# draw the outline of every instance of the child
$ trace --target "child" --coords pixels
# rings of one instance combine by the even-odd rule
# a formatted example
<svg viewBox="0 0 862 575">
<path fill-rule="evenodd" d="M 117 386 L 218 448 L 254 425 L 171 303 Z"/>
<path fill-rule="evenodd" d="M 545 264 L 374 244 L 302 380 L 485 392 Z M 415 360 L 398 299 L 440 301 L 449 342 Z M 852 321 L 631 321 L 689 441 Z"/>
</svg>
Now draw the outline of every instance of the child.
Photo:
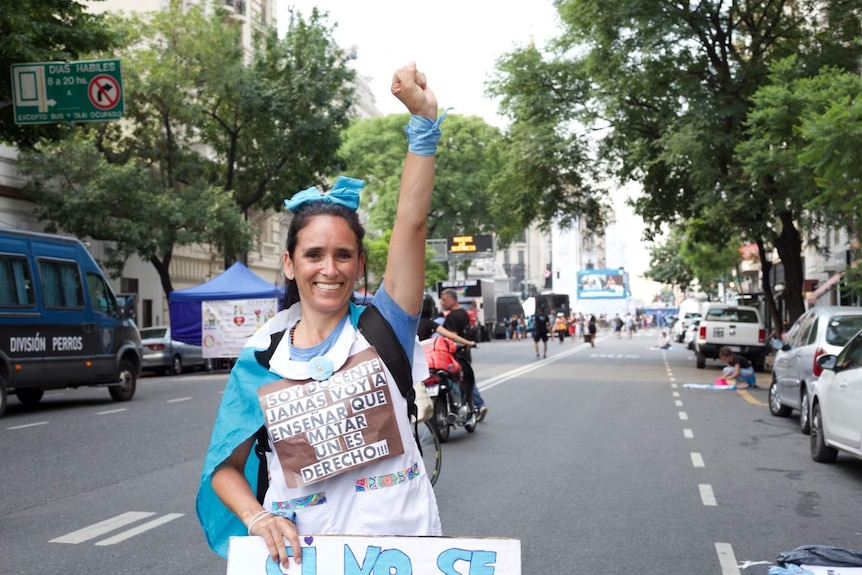
<svg viewBox="0 0 862 575">
<path fill-rule="evenodd" d="M 723 369 L 724 378 L 727 380 L 729 385 L 736 383 L 738 389 L 743 389 L 756 387 L 756 379 L 754 374 L 754 370 L 751 364 L 745 357 L 733 353 L 730 348 L 725 346 L 720 349 L 719 354 L 719 359 L 727 364 Z"/>
</svg>

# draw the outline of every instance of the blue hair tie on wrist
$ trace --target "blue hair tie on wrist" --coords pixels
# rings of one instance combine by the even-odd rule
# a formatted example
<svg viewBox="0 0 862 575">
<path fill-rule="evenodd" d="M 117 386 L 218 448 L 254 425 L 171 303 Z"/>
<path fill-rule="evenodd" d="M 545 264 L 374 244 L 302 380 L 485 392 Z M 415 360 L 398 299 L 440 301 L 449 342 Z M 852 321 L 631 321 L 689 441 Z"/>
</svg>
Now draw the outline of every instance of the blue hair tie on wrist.
<svg viewBox="0 0 862 575">
<path fill-rule="evenodd" d="M 360 204 L 360 193 L 366 184 L 363 180 L 342 176 L 338 176 L 330 192 L 324 193 L 314 186 L 298 192 L 284 202 L 285 207 L 294 214 L 303 206 L 310 203 L 319 202 L 329 203 L 345 207 L 355 212 Z"/>
<path fill-rule="evenodd" d="M 437 147 L 441 134 L 440 125 L 451 108 L 449 108 L 440 116 L 435 120 L 422 116 L 412 115 L 405 129 L 408 140 L 408 150 L 415 154 L 423 156 L 432 156 L 436 154 Z"/>
</svg>

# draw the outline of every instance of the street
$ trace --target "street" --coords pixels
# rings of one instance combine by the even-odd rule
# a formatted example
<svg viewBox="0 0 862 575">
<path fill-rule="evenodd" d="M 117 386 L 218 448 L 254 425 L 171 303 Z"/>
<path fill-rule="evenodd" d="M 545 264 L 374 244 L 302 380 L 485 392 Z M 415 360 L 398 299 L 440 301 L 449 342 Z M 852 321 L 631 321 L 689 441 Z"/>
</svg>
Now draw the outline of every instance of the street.
<svg viewBox="0 0 862 575">
<path fill-rule="evenodd" d="M 808 543 L 862 549 L 856 506 L 862 490 L 862 462 L 842 455 L 834 465 L 813 463 L 795 417 L 773 418 L 766 405 L 769 374 L 758 373 L 758 390 L 724 391 L 685 388 L 684 383 L 711 383 L 720 372 L 719 364 L 709 361 L 705 370 L 695 369 L 694 355 L 677 344 L 669 351 L 654 349 L 658 333 L 649 330 L 618 341 L 610 332 L 600 333 L 595 349 L 580 341 L 548 342 L 548 359 L 536 359 L 532 341 L 495 341 L 482 344 L 473 354 L 478 381 L 490 412 L 472 435 L 457 427 L 443 448 L 443 468 L 436 490 L 445 535 L 520 538 L 523 574 L 535 575 L 614 573 L 764 575 L 779 553 Z M 11 396 L 6 416 L 0 420 L 3 489 L 0 493 L 0 574 L 39 575 L 46 573 L 176 574 L 225 573 L 225 563 L 208 549 L 195 516 L 194 501 L 200 470 L 226 374 L 195 373 L 178 377 L 144 377 L 132 402 L 114 403 L 104 388 L 48 392 L 38 409 L 27 409 Z"/>
</svg>

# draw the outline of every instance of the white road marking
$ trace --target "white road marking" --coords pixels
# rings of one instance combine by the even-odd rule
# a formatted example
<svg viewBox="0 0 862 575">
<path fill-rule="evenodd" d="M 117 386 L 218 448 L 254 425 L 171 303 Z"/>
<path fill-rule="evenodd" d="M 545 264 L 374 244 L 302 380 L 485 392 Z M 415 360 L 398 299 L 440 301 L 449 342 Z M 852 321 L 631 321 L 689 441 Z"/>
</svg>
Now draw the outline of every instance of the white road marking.
<svg viewBox="0 0 862 575">
<path fill-rule="evenodd" d="M 689 455 L 691 455 L 691 460 L 694 468 L 704 468 L 705 466 L 703 458 L 700 452 L 693 452 Z"/>
<path fill-rule="evenodd" d="M 105 415 L 123 412 L 127 411 L 127 408 L 118 408 L 116 409 L 108 410 L 106 411 L 98 412 L 98 415 Z"/>
<path fill-rule="evenodd" d="M 51 540 L 49 542 L 76 544 L 96 538 L 104 534 L 140 520 L 155 515 L 155 512 L 127 512 L 117 516 Z"/>
<path fill-rule="evenodd" d="M 682 411 L 681 411 L 678 413 L 680 421 L 681 420 L 688 420 L 688 416 L 686 412 Z"/>
<path fill-rule="evenodd" d="M 672 383 L 671 386 L 672 389 L 674 389 L 678 388 L 678 385 L 676 383 Z M 672 378 L 671 381 L 675 381 L 676 380 Z"/>
<path fill-rule="evenodd" d="M 680 407 L 684 406 L 683 405 L 683 402 L 680 400 L 675 400 L 675 406 Z"/>
<path fill-rule="evenodd" d="M 688 428 L 684 428 L 683 431 L 684 438 L 689 439 L 693 439 L 694 435 L 692 430 Z"/>
<path fill-rule="evenodd" d="M 168 402 L 166 403 L 176 403 L 190 400 L 193 398 L 191 397 L 181 397 L 183 398 L 178 398 L 166 401 Z"/>
<path fill-rule="evenodd" d="M 680 397 L 680 393 L 678 391 L 674 391 L 673 393 L 672 391 L 672 396 L 675 397 Z"/>
<path fill-rule="evenodd" d="M 739 575 L 740 571 L 732 547 L 729 543 L 722 543 L 716 542 L 715 547 L 721 568 L 721 575 Z"/>
<path fill-rule="evenodd" d="M 706 506 L 717 506 L 717 502 L 711 485 L 707 484 L 699 484 L 699 490 L 703 505 Z"/>
<path fill-rule="evenodd" d="M 6 428 L 8 430 L 16 430 L 45 425 L 50 423 L 47 421 L 41 421 L 37 422 L 15 426 L 11 426 Z"/>
<path fill-rule="evenodd" d="M 185 515 L 181 513 L 170 513 L 126 531 L 104 540 L 94 543 L 98 546 L 105 546 L 115 544 L 160 526 Z"/>
</svg>

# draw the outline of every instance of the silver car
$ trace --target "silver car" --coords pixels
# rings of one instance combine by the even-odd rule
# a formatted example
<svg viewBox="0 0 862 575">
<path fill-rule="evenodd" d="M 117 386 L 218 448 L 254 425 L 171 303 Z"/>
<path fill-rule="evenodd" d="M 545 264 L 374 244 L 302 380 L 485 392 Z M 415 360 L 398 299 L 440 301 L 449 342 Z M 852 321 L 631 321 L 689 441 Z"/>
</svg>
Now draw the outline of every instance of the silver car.
<svg viewBox="0 0 862 575">
<path fill-rule="evenodd" d="M 772 344 L 777 350 L 772 369 L 772 381 L 769 392 L 769 408 L 773 416 L 788 417 L 794 409 L 800 413 L 800 428 L 803 433 L 810 433 L 810 401 L 815 383 L 823 371 L 816 359 L 821 356 L 838 354 L 847 343 L 862 327 L 862 308 L 846 306 L 818 306 L 810 309 L 796 321 L 782 339 Z"/>
<path fill-rule="evenodd" d="M 811 400 L 811 426 L 810 449 L 812 458 L 817 462 L 830 463 L 836 460 L 839 450 L 862 459 L 862 376 L 862 334 L 857 334 L 837 356 L 829 355 L 820 357 L 819 363 L 824 369 L 816 385 Z"/>
<path fill-rule="evenodd" d="M 167 373 L 177 375 L 191 368 L 211 369 L 211 361 L 202 356 L 202 347 L 188 344 L 171 339 L 170 326 L 155 326 L 147 328 L 139 329 L 143 348 L 143 359 L 142 370 L 154 371 L 160 375 Z"/>
</svg>

